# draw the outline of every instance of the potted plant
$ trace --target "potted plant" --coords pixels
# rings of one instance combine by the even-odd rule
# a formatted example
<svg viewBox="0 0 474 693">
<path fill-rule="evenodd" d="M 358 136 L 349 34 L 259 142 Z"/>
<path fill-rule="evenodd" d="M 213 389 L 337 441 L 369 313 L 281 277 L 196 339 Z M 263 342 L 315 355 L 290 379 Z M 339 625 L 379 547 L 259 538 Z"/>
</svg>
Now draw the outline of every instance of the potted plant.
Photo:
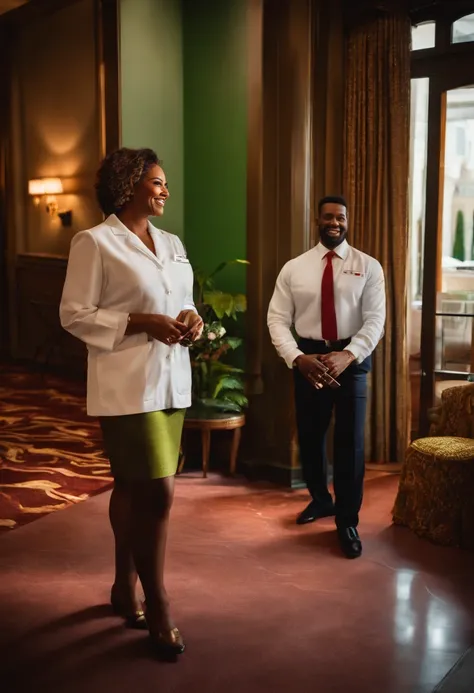
<svg viewBox="0 0 474 693">
<path fill-rule="evenodd" d="M 244 370 L 225 362 L 227 356 L 241 346 L 243 338 L 228 334 L 228 327 L 237 324 L 238 314 L 246 311 L 246 295 L 226 293 L 216 288 L 215 277 L 229 265 L 245 265 L 247 261 L 238 259 L 221 263 L 210 273 L 195 269 L 195 304 L 205 323 L 201 339 L 190 347 L 190 351 L 193 379 L 192 397 L 193 403 L 189 415 L 203 417 L 217 411 L 240 413 L 249 404 L 244 392 Z"/>
</svg>

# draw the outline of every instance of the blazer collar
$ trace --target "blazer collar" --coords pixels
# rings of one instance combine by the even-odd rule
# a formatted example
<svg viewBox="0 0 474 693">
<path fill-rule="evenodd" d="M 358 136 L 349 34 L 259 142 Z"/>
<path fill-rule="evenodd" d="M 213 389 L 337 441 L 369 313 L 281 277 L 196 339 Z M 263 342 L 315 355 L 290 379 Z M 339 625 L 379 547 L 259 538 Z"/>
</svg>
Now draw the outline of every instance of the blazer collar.
<svg viewBox="0 0 474 693">
<path fill-rule="evenodd" d="M 161 268 L 163 267 L 163 263 L 155 254 L 151 252 L 139 238 L 139 237 L 128 229 L 115 214 L 111 214 L 104 222 L 111 228 L 113 235 L 125 237 L 127 242 L 136 250 L 142 253 Z M 159 251 L 158 237 L 164 233 L 152 225 L 148 219 L 148 228 L 150 233 L 155 241 L 155 251 Z"/>
</svg>

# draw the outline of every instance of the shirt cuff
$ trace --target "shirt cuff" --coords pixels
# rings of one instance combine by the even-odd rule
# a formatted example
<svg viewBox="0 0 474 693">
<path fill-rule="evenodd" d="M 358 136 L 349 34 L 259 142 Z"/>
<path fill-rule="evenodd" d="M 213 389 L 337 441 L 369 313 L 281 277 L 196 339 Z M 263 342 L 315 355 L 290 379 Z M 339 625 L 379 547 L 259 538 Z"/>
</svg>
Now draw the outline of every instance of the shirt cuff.
<svg viewBox="0 0 474 693">
<path fill-rule="evenodd" d="M 107 341 L 110 339 L 109 343 L 104 347 L 108 350 L 113 350 L 123 341 L 128 323 L 128 313 L 122 313 L 122 312 L 105 309 L 98 309 L 97 314 L 97 322 L 104 327 L 110 329 L 109 338 L 105 335 Z"/>
<path fill-rule="evenodd" d="M 299 356 L 305 354 L 300 350 L 296 348 L 290 351 L 284 358 L 285 361 L 288 367 L 288 368 L 292 369 L 294 364 L 295 359 Z"/>
<path fill-rule="evenodd" d="M 352 353 L 355 358 L 355 362 L 358 364 L 364 359 L 362 358 L 361 357 L 361 348 L 351 342 L 344 350 L 345 351 Z"/>
</svg>

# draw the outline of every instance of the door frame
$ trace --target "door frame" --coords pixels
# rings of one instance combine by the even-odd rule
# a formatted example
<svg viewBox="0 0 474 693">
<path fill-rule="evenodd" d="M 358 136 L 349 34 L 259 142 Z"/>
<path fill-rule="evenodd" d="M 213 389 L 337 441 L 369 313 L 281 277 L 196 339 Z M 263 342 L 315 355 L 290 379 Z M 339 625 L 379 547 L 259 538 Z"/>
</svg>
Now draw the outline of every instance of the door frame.
<svg viewBox="0 0 474 693">
<path fill-rule="evenodd" d="M 423 261 L 422 308 L 420 351 L 421 383 L 420 387 L 419 436 L 428 436 L 430 426 L 429 409 L 433 406 L 435 389 L 436 327 L 436 317 L 437 295 L 439 288 L 439 268 L 441 259 L 444 180 L 446 97 L 448 91 L 459 88 L 474 86 L 474 43 L 458 44 L 450 44 L 452 22 L 459 18 L 459 14 L 437 19 L 436 30 L 436 48 L 412 52 L 411 78 L 429 78 L 428 130 L 425 200 L 425 227 Z"/>
</svg>

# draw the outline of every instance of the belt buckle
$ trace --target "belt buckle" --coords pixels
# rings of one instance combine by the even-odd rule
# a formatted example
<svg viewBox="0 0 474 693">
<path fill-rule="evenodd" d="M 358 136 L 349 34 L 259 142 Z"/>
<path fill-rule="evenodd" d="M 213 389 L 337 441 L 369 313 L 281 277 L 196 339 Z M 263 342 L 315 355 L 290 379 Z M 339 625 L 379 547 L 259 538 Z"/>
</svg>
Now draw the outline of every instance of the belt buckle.
<svg viewBox="0 0 474 693">
<path fill-rule="evenodd" d="M 329 340 L 324 340 L 325 344 L 327 348 L 331 348 L 332 346 L 332 342 Z"/>
</svg>

